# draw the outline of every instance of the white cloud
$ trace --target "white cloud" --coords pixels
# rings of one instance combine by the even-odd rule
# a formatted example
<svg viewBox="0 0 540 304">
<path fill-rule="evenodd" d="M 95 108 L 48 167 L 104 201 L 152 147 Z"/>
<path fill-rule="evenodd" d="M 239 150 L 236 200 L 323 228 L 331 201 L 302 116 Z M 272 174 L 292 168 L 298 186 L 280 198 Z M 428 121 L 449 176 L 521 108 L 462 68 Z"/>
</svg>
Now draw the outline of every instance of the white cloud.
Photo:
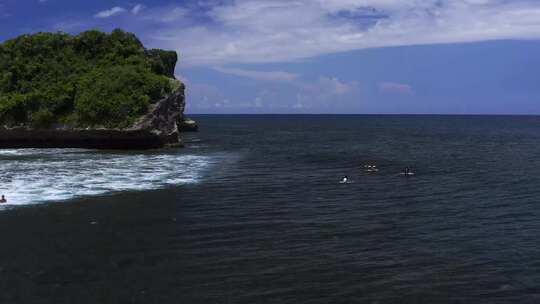
<svg viewBox="0 0 540 304">
<path fill-rule="evenodd" d="M 163 29 L 168 31 L 172 29 L 176 29 L 178 27 L 183 27 L 184 24 L 177 23 L 190 16 L 190 12 L 187 8 L 176 6 L 166 6 L 164 7 L 145 8 L 145 12 L 141 18 L 145 21 L 155 23 L 159 23 L 163 24 L 164 28 L 159 28 L 159 33 Z M 160 36 L 165 36 L 161 32 Z M 192 24 L 191 27 L 195 26 L 197 25 Z"/>
<path fill-rule="evenodd" d="M 379 86 L 379 90 L 384 93 L 393 93 L 405 95 L 410 95 L 414 94 L 414 91 L 410 85 L 401 83 L 389 82 L 382 82 L 377 86 Z"/>
<path fill-rule="evenodd" d="M 99 12 L 93 16 L 96 18 L 107 18 L 115 16 L 123 13 L 127 11 L 126 10 L 125 8 L 116 6 L 110 9 Z"/>
<path fill-rule="evenodd" d="M 196 111 L 203 111 L 211 109 L 225 105 L 229 103 L 222 91 L 218 87 L 211 85 L 203 83 L 195 83 L 190 80 L 184 76 L 178 74 L 174 76 L 181 81 L 186 85 L 186 97 L 189 101 L 187 104 L 188 110 L 194 109 Z"/>
<path fill-rule="evenodd" d="M 349 92 L 357 86 L 357 83 L 355 82 L 346 83 L 341 81 L 335 77 L 321 77 L 319 80 L 319 85 L 323 88 L 327 90 L 330 94 L 339 95 L 343 95 Z"/>
<path fill-rule="evenodd" d="M 332 53 L 369 48 L 423 44 L 454 43 L 506 39 L 540 39 L 540 1 L 524 0 L 353 0 L 238 0 L 233 2 L 222 2 L 211 7 L 205 6 L 203 12 L 200 6 L 166 7 L 158 14 L 160 7 L 153 9 L 154 13 L 147 16 L 150 21 L 163 23 L 144 33 L 155 46 L 177 49 L 182 55 L 184 63 L 195 65 L 221 65 L 233 63 L 287 62 Z"/>
<path fill-rule="evenodd" d="M 258 71 L 241 69 L 233 68 L 215 67 L 214 69 L 219 72 L 236 76 L 249 78 L 252 79 L 266 81 L 292 81 L 298 78 L 298 75 L 292 73 L 280 71 L 270 71 L 272 72 L 264 71 Z"/>
<path fill-rule="evenodd" d="M 334 107 L 338 108 L 344 104 L 356 104 L 360 94 L 360 87 L 358 82 L 354 81 L 342 81 L 335 77 L 331 77 L 321 76 L 316 82 L 301 84 L 296 95 L 296 103 L 291 107 L 297 109 L 316 108 L 320 109 L 325 108 L 329 109 Z"/>
<path fill-rule="evenodd" d="M 145 7 L 145 6 L 141 4 L 138 4 L 134 6 L 131 11 L 133 13 L 131 14 L 138 15 Z"/>
<path fill-rule="evenodd" d="M 346 82 L 347 81 L 342 81 L 335 77 L 330 77 L 322 76 L 315 82 L 301 85 L 303 92 L 309 94 L 323 96 L 327 97 L 332 96 L 341 96 L 352 92 L 357 89 L 358 89 L 359 85 L 356 81 Z"/>
</svg>

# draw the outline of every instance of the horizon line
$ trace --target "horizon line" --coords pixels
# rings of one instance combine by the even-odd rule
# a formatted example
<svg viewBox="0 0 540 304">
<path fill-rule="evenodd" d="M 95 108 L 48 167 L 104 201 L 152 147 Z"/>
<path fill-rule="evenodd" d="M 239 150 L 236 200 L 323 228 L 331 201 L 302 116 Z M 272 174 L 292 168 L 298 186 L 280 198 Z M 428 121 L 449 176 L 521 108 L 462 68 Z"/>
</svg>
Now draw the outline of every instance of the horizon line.
<svg viewBox="0 0 540 304">
<path fill-rule="evenodd" d="M 404 114 L 396 113 L 331 113 L 186 113 L 183 115 L 233 115 L 256 116 L 260 116 L 279 115 L 283 116 L 287 115 L 306 116 L 325 116 L 323 115 L 332 116 L 509 116 L 532 117 L 540 117 L 540 113 L 536 114 L 489 114 L 484 113 L 464 114 L 451 113 L 447 114 L 439 113 L 402 113 Z"/>
</svg>

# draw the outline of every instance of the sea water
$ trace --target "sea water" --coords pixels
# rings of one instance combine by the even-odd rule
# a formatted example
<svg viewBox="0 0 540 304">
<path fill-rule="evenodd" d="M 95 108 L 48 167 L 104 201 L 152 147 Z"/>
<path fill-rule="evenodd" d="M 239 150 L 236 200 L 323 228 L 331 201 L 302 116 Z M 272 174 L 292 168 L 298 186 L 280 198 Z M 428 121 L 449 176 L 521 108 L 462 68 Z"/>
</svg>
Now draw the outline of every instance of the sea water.
<svg viewBox="0 0 540 304">
<path fill-rule="evenodd" d="M 15 206 L 0 211 L 0 289 L 3 302 L 50 303 L 324 303 L 535 303 L 540 301 L 540 117 L 499 116 L 240 116 L 196 116 L 201 132 L 186 135 L 186 149 L 123 152 L 84 150 L 0 150 L 1 190 Z M 365 165 L 377 165 L 378 173 L 365 172 Z M 400 174 L 407 166 L 417 174 L 407 177 Z M 339 183 L 347 175 L 351 183 Z"/>
</svg>

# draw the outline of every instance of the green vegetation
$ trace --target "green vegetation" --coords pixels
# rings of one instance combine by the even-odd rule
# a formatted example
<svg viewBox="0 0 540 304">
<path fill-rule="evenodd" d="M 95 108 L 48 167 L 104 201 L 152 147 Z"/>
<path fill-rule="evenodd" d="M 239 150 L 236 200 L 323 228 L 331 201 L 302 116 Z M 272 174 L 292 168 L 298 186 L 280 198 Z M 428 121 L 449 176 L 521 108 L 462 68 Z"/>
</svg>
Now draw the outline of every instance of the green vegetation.
<svg viewBox="0 0 540 304">
<path fill-rule="evenodd" d="M 146 50 L 135 35 L 117 29 L 108 34 L 95 30 L 83 32 L 76 36 L 63 33 L 40 33 L 29 35 L 23 35 L 0 44 L 0 125 L 25 125 L 40 128 L 50 127 L 56 125 L 67 125 L 73 127 L 85 127 L 102 126 L 112 128 L 121 128 L 129 126 L 141 115 L 145 113 L 152 102 L 156 102 L 174 89 L 173 75 L 177 59 L 176 52 L 159 50 Z"/>
</svg>

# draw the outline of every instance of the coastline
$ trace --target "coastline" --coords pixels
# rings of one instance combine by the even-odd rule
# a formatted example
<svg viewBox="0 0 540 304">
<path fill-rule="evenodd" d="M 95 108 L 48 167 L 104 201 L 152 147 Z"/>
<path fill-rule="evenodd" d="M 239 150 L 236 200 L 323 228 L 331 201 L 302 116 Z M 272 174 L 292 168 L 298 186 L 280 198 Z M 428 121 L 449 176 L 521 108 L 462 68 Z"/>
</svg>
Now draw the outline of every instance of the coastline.
<svg viewBox="0 0 540 304">
<path fill-rule="evenodd" d="M 0 147 L 9 149 L 24 148 L 79 148 L 102 149 L 150 149 L 159 148 L 167 146 L 179 147 L 184 146 L 179 138 L 175 139 L 160 136 L 148 130 L 109 130 L 105 129 L 101 130 L 30 130 L 24 129 L 12 130 L 0 129 Z"/>
</svg>

